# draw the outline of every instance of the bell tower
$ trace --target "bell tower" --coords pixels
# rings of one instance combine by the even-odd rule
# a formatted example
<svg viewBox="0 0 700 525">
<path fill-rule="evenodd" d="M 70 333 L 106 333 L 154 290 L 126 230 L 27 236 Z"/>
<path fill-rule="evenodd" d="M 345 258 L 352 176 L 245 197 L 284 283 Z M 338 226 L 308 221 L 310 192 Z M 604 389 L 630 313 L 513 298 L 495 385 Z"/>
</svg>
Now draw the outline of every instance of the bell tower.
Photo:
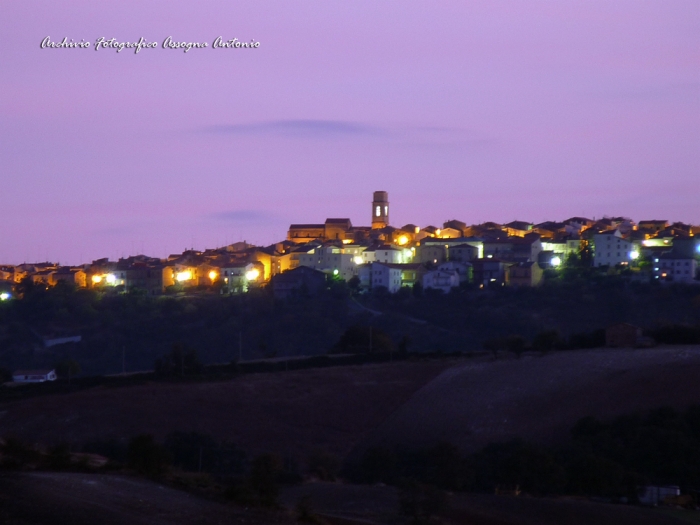
<svg viewBox="0 0 700 525">
<path fill-rule="evenodd" d="M 372 212 L 372 229 L 378 229 L 383 228 L 389 225 L 389 208 L 388 193 L 385 191 L 376 191 L 373 193 Z"/>
</svg>

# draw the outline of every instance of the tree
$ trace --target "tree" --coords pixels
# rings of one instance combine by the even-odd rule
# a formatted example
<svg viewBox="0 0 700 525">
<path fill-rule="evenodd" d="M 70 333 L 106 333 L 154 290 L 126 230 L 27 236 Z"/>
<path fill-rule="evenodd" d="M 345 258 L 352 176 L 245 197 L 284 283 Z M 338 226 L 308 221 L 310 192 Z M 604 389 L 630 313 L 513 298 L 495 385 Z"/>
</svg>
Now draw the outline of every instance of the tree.
<svg viewBox="0 0 700 525">
<path fill-rule="evenodd" d="M 354 293 L 355 293 L 359 292 L 361 284 L 361 279 L 357 276 L 353 276 L 347 283 L 350 290 Z"/>
<path fill-rule="evenodd" d="M 334 347 L 335 353 L 388 353 L 393 351 L 394 344 L 390 337 L 384 332 L 378 328 L 355 325 L 346 330 Z"/>
<path fill-rule="evenodd" d="M 279 456 L 272 454 L 264 454 L 256 457 L 253 461 L 249 478 L 250 485 L 257 495 L 261 504 L 265 506 L 272 506 L 276 505 L 276 501 L 279 491 L 278 481 L 283 469 L 283 463 Z"/>
<path fill-rule="evenodd" d="M 516 335 L 511 335 L 506 338 L 505 343 L 507 349 L 515 354 L 518 359 L 525 350 L 526 346 L 526 340 L 522 336 Z"/>
<path fill-rule="evenodd" d="M 55 369 L 58 376 L 62 378 L 67 378 L 69 383 L 70 383 L 72 377 L 73 377 L 81 373 L 81 368 L 78 362 L 74 360 L 70 359 L 65 359 L 56 364 Z"/>
<path fill-rule="evenodd" d="M 316 450 L 309 456 L 307 464 L 309 471 L 315 475 L 320 479 L 324 481 L 335 481 L 338 474 L 339 474 L 341 463 L 338 457 L 322 450 Z"/>
<path fill-rule="evenodd" d="M 156 360 L 154 367 L 156 374 L 165 377 L 192 375 L 196 375 L 202 372 L 203 366 L 199 360 L 196 351 L 181 344 L 177 343 L 173 345 L 170 354 Z"/>
<path fill-rule="evenodd" d="M 448 507 L 447 497 L 444 492 L 431 485 L 423 485 L 412 480 L 404 483 L 399 492 L 399 505 L 401 514 L 411 519 L 411 523 L 415 525 L 431 523 L 431 518 Z"/>
<path fill-rule="evenodd" d="M 563 341 L 557 330 L 545 330 L 536 334 L 533 340 L 532 345 L 533 349 L 543 352 L 547 352 L 560 347 L 563 345 Z"/>
<path fill-rule="evenodd" d="M 404 356 L 408 355 L 408 348 L 410 344 L 411 341 L 408 335 L 404 335 L 400 341 L 399 342 L 398 347 L 398 351 L 399 355 Z"/>
<path fill-rule="evenodd" d="M 129 466 L 138 472 L 150 476 L 158 476 L 165 472 L 168 466 L 167 455 L 163 447 L 156 443 L 152 435 L 148 434 L 143 434 L 135 437 L 130 441 L 128 449 L 128 460 Z"/>
</svg>

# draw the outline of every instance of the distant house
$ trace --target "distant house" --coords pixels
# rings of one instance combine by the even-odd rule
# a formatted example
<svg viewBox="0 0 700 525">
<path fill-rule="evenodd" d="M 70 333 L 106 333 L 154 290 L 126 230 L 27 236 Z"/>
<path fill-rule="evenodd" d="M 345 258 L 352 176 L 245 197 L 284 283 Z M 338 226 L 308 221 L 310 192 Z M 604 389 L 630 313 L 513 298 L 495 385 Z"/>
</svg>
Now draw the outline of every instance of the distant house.
<svg viewBox="0 0 700 525">
<path fill-rule="evenodd" d="M 512 265 L 508 268 L 509 280 L 509 284 L 513 286 L 538 286 L 542 281 L 543 275 L 543 271 L 537 262 L 520 262 Z"/>
<path fill-rule="evenodd" d="M 87 284 L 85 271 L 79 268 L 61 267 L 54 272 L 52 277 L 54 285 L 61 281 L 76 285 L 78 287 L 84 288 Z"/>
<path fill-rule="evenodd" d="M 682 255 L 675 255 L 676 248 L 670 253 L 665 253 L 654 259 L 653 272 L 655 278 L 663 281 L 688 283 L 695 280 L 698 269 L 697 260 L 693 257 L 685 257 Z"/>
<path fill-rule="evenodd" d="M 597 267 L 604 266 L 614 266 L 622 264 L 627 264 L 633 260 L 633 252 L 637 251 L 637 245 L 632 243 L 630 240 L 623 238 L 619 230 L 610 230 L 603 233 L 594 234 L 592 239 L 594 247 L 593 256 L 593 266 Z"/>
<path fill-rule="evenodd" d="M 220 269 L 219 278 L 223 281 L 222 286 L 221 293 L 226 294 L 236 294 L 247 293 L 251 287 L 259 286 L 262 283 L 264 274 L 264 267 L 262 263 L 256 262 L 239 262 L 224 264 Z"/>
<path fill-rule="evenodd" d="M 54 381 L 58 378 L 54 369 L 50 370 L 18 370 L 13 373 L 13 381 L 19 383 L 36 383 L 50 381 Z"/>
<path fill-rule="evenodd" d="M 292 295 L 296 292 L 304 292 L 314 296 L 325 288 L 326 280 L 326 274 L 320 271 L 304 266 L 300 266 L 296 268 L 274 276 L 271 281 L 274 297 L 278 299 L 283 299 Z"/>
<path fill-rule="evenodd" d="M 611 326 L 606 329 L 606 346 L 611 347 L 623 348 L 628 347 L 636 347 L 642 338 L 642 329 L 636 326 L 628 323 L 620 323 Z"/>
<path fill-rule="evenodd" d="M 423 287 L 426 289 L 439 289 L 446 293 L 448 293 L 453 288 L 459 287 L 460 281 L 460 277 L 458 272 L 454 270 L 438 270 L 428 272 L 423 275 Z"/>
<path fill-rule="evenodd" d="M 473 269 L 472 264 L 468 262 L 449 261 L 439 265 L 437 269 L 444 271 L 452 271 L 457 272 L 459 277 L 460 283 L 465 282 L 471 282 L 473 275 Z"/>
<path fill-rule="evenodd" d="M 474 283 L 482 287 L 487 286 L 503 286 L 509 282 L 509 276 L 507 269 L 510 264 L 495 258 L 484 258 L 473 261 L 473 269 Z"/>
<path fill-rule="evenodd" d="M 669 222 L 666 220 L 643 220 L 638 222 L 638 226 L 639 230 L 645 231 L 651 233 L 656 233 L 665 229 L 669 226 Z"/>
<path fill-rule="evenodd" d="M 371 289 L 383 287 L 387 289 L 390 293 L 395 293 L 402 287 L 402 265 L 395 264 L 374 262 L 370 264 L 361 266 L 359 270 L 359 277 L 361 282 L 361 286 L 366 289 Z"/>
<path fill-rule="evenodd" d="M 447 260 L 447 244 L 433 244 L 423 243 L 417 247 L 416 246 L 415 261 L 424 264 L 441 264 Z"/>
<path fill-rule="evenodd" d="M 680 488 L 677 486 L 646 486 L 641 488 L 639 495 L 639 502 L 644 505 L 656 506 L 669 500 L 680 496 Z"/>
</svg>

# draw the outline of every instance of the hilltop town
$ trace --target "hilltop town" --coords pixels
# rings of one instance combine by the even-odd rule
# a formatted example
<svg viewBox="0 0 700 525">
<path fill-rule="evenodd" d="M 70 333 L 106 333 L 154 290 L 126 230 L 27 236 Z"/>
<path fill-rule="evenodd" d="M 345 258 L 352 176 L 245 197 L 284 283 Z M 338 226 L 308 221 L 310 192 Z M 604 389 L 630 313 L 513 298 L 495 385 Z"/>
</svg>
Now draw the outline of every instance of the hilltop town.
<svg viewBox="0 0 700 525">
<path fill-rule="evenodd" d="M 73 268 L 47 262 L 0 266 L 0 299 L 11 299 L 18 284 L 27 279 L 36 284 L 53 286 L 63 281 L 81 288 L 142 292 L 149 295 L 198 290 L 211 290 L 223 294 L 239 294 L 270 284 L 276 297 L 286 297 L 295 289 L 303 288 L 312 293 L 329 279 L 344 280 L 360 291 L 384 287 L 391 293 L 419 284 L 425 289 L 449 290 L 467 283 L 483 288 L 493 286 L 539 286 L 546 273 L 572 263 L 607 273 L 625 271 L 637 279 L 681 283 L 699 283 L 698 262 L 700 258 L 700 226 L 662 220 L 642 220 L 637 223 L 627 217 L 607 217 L 596 220 L 580 217 L 534 224 L 523 221 L 469 225 L 459 220 L 449 220 L 440 227 L 409 224 L 398 227 L 391 226 L 388 192 L 378 191 L 373 194 L 370 226 L 354 226 L 348 218 L 329 218 L 319 224 L 290 224 L 286 239 L 269 246 L 256 246 L 243 242 L 204 251 L 188 250 L 162 259 L 139 254 L 111 262 L 106 258 Z"/>
</svg>

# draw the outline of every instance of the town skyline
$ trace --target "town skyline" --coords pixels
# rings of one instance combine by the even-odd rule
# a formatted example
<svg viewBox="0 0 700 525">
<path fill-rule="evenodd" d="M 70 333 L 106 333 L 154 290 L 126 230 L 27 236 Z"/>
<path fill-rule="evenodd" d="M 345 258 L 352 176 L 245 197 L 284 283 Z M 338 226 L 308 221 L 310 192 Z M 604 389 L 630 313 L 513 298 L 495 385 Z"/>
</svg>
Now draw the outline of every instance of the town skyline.
<svg viewBox="0 0 700 525">
<path fill-rule="evenodd" d="M 416 2 L 409 8 L 397 1 L 330 5 L 325 2 L 197 5 L 174 0 L 165 11 L 160 4 L 125 1 L 96 8 L 87 0 L 46 5 L 31 1 L 10 3 L 0 25 L 6 43 L 0 50 L 0 177 L 2 181 L 0 262 L 13 263 L 50 258 L 73 264 L 107 255 L 114 257 L 145 251 L 161 256 L 186 247 L 210 247 L 243 240 L 262 245 L 272 243 L 290 223 L 345 216 L 362 225 L 367 195 L 379 187 L 390 192 L 395 203 L 392 223 L 432 224 L 456 217 L 467 222 L 562 219 L 571 216 L 601 217 L 606 214 L 697 223 L 698 176 L 700 172 L 699 21 L 696 1 L 533 2 Z M 210 42 L 217 36 L 261 43 L 256 49 L 150 49 L 131 51 L 41 48 L 43 39 L 104 39 L 194 42 Z"/>
<path fill-rule="evenodd" d="M 0 260 L 0 265 L 17 265 L 49 262 L 64 266 L 78 266 L 87 264 L 93 261 L 106 258 L 112 260 L 126 259 L 142 255 L 163 259 L 167 259 L 169 255 L 189 251 L 196 251 L 219 250 L 238 243 L 244 243 L 254 246 L 262 247 L 274 245 L 287 239 L 289 225 L 300 224 L 312 224 L 334 217 L 348 218 L 353 224 L 366 227 L 371 225 L 368 209 L 369 202 L 364 204 L 366 209 L 364 219 L 354 220 L 353 216 L 360 216 L 359 212 L 349 215 L 338 214 L 325 217 L 313 217 L 308 221 L 297 220 L 285 223 L 284 229 L 275 236 L 270 237 L 270 242 L 255 242 L 256 234 L 250 235 L 250 230 L 237 236 L 225 237 L 224 242 L 211 245 L 203 245 L 193 242 L 181 248 L 176 247 L 172 250 L 165 249 L 161 251 L 149 247 L 143 242 L 132 241 L 130 250 L 114 251 L 100 254 L 96 257 L 86 258 L 81 256 L 74 260 L 51 257 L 47 251 L 43 257 L 6 260 Z M 549 222 L 560 223 L 576 217 L 598 221 L 606 219 L 621 218 L 631 220 L 635 225 L 640 221 L 664 221 L 670 224 L 684 223 L 684 221 L 655 217 L 645 217 L 635 221 L 633 217 L 619 214 L 605 214 L 601 217 L 570 214 L 565 217 L 551 218 L 538 222 L 515 219 L 504 221 L 487 220 L 478 222 L 463 221 L 461 217 L 457 217 L 420 225 L 421 229 L 428 227 L 442 228 L 445 223 L 452 221 L 459 221 L 471 226 L 476 226 L 488 224 L 503 226 L 513 222 L 520 222 L 529 223 L 535 226 Z M 401 221 L 401 215 L 397 221 L 390 221 L 389 226 L 399 228 L 407 224 L 420 224 L 416 221 Z M 684 224 L 700 227 L 700 219 Z M 392 203 L 392 217 L 395 207 Z"/>
</svg>

